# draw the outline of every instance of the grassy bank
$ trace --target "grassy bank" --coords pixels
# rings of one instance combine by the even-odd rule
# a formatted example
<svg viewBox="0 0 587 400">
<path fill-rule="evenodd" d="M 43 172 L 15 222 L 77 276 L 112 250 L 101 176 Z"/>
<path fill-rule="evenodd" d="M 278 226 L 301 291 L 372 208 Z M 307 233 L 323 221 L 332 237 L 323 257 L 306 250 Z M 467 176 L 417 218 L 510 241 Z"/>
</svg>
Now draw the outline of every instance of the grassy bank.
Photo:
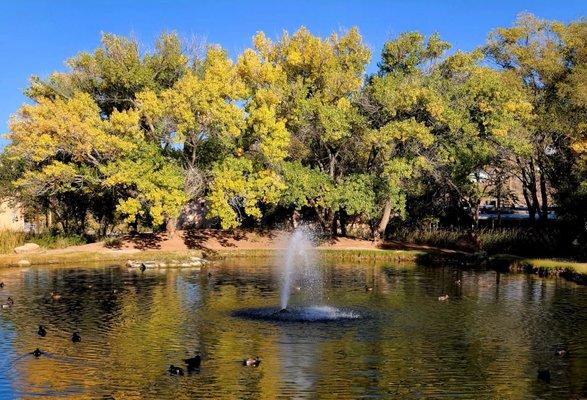
<svg viewBox="0 0 587 400">
<path fill-rule="evenodd" d="M 539 258 L 580 257 L 580 249 L 570 243 L 574 240 L 568 237 L 562 229 L 511 228 L 507 229 L 478 229 L 473 238 L 468 230 L 450 230 L 446 229 L 430 230 L 400 230 L 394 235 L 394 239 L 402 242 L 470 252 L 481 251 L 491 255 L 502 254 L 513 254 L 523 257 Z"/>
<path fill-rule="evenodd" d="M 562 277 L 580 284 L 587 285 L 587 263 L 574 262 L 565 260 L 549 259 L 541 259 L 525 258 L 512 255 L 503 254 L 489 257 L 486 261 L 487 265 L 492 268 L 507 272 L 519 272 L 530 273 L 545 277 L 558 276 Z"/>
<path fill-rule="evenodd" d="M 23 245 L 28 242 L 34 243 L 45 249 L 57 249 L 84 244 L 88 242 L 81 235 L 66 235 L 59 233 L 49 232 L 49 231 L 37 234 L 27 234 L 23 232 L 3 229 L 4 230 L 0 230 L 0 254 L 12 254 L 15 248 Z"/>
<path fill-rule="evenodd" d="M 182 251 L 170 251 L 149 250 L 138 252 L 115 251 L 95 252 L 71 252 L 59 254 L 52 254 L 40 253 L 16 255 L 0 255 L 0 267 L 10 267 L 19 266 L 19 262 L 23 260 L 28 261 L 29 265 L 62 265 L 66 264 L 79 265 L 90 263 L 98 263 L 102 264 L 113 263 L 113 264 L 124 263 L 128 260 L 145 261 L 163 261 L 172 260 L 183 261 L 187 260 L 191 257 L 202 257 L 202 252 L 198 250 Z"/>
<path fill-rule="evenodd" d="M 317 252 L 319 259 L 349 261 L 373 261 L 410 262 L 419 264 L 440 265 L 450 264 L 464 268 L 478 266 L 505 271 L 530 273 L 542 276 L 559 276 L 581 284 L 587 284 L 587 263 L 572 262 L 565 260 L 542 258 L 530 258 L 506 254 L 488 254 L 484 252 L 471 253 L 444 251 L 438 248 L 400 249 L 396 247 L 389 249 L 370 249 L 318 248 Z M 110 249 L 77 251 L 75 247 L 70 249 L 24 254 L 10 254 L 0 255 L 0 266 L 37 265 L 86 265 L 90 263 L 99 264 L 121 264 L 130 259 L 138 261 L 184 261 L 192 257 L 204 257 L 209 259 L 236 258 L 275 258 L 282 249 L 241 249 L 234 247 L 218 250 L 116 250 Z"/>
<path fill-rule="evenodd" d="M 320 259 L 341 260 L 368 260 L 393 261 L 408 261 L 413 262 L 417 261 L 427 253 L 415 250 L 389 250 L 367 249 L 317 249 L 317 254 Z M 256 249 L 252 250 L 224 250 L 208 254 L 221 258 L 234 257 L 273 257 L 282 250 L 268 249 Z"/>
</svg>

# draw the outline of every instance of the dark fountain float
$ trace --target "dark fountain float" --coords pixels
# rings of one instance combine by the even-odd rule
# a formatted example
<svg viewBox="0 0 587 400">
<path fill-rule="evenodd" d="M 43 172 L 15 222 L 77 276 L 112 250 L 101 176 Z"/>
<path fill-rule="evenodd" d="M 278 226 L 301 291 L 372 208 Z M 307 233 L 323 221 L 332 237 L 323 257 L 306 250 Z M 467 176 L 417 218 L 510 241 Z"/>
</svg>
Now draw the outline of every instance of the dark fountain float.
<svg viewBox="0 0 587 400">
<path fill-rule="evenodd" d="M 234 311 L 233 316 L 250 319 L 280 322 L 326 322 L 356 320 L 365 317 L 356 311 L 347 309 L 342 309 L 322 304 L 322 274 L 316 262 L 315 249 L 308 231 L 302 228 L 295 231 L 289 239 L 281 272 L 280 307 L 271 307 L 251 308 Z M 301 306 L 297 305 L 293 306 L 289 305 L 290 297 L 292 290 L 303 291 L 309 305 Z M 294 283 L 300 283 L 300 287 L 293 287 Z"/>
</svg>

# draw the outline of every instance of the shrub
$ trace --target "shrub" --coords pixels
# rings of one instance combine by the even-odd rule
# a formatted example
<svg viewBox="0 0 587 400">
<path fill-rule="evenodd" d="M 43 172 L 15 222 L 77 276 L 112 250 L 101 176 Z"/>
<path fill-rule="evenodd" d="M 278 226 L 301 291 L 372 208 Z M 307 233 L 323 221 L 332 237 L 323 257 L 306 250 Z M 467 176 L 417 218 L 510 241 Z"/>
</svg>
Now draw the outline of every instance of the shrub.
<svg viewBox="0 0 587 400">
<path fill-rule="evenodd" d="M 464 251 L 481 250 L 491 254 L 512 254 L 531 257 L 542 257 L 567 256 L 571 253 L 565 237 L 557 230 L 525 228 L 513 228 L 511 229 L 481 229 L 476 232 L 479 244 L 478 248 L 472 240 L 467 230 L 448 230 L 444 229 L 434 230 L 402 230 L 397 233 L 396 238 L 405 242 Z"/>
<path fill-rule="evenodd" d="M 115 237 L 112 237 L 105 239 L 104 243 L 105 247 L 110 248 L 119 248 L 121 247 L 123 243 L 121 238 Z"/>
<path fill-rule="evenodd" d="M 20 246 L 26 242 L 26 236 L 24 232 L 15 231 L 11 230 L 4 229 L 0 231 L 0 254 L 5 254 L 13 252 L 14 248 Z"/>
</svg>

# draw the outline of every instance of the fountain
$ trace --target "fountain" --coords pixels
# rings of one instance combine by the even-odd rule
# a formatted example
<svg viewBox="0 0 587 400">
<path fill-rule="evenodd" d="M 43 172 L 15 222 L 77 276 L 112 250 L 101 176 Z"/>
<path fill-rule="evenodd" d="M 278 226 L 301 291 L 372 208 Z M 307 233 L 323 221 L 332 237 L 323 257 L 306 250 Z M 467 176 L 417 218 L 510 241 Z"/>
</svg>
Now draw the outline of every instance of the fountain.
<svg viewBox="0 0 587 400">
<path fill-rule="evenodd" d="M 321 271 L 317 263 L 317 259 L 311 232 L 302 227 L 295 230 L 289 238 L 283 259 L 279 266 L 278 275 L 281 282 L 280 287 L 280 307 L 269 307 L 239 310 L 233 315 L 245 318 L 291 322 L 329 321 L 351 319 L 356 319 L 361 317 L 356 311 L 344 310 L 323 304 L 323 281 Z M 292 294 L 294 290 L 297 301 L 292 305 Z"/>
</svg>

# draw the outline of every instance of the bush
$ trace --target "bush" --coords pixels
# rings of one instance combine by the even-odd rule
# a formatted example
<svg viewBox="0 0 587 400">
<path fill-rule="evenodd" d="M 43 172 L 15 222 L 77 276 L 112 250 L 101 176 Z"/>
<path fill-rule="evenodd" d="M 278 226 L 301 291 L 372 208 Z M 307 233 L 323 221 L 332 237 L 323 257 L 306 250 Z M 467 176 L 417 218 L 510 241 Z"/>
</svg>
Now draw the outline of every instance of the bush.
<svg viewBox="0 0 587 400">
<path fill-rule="evenodd" d="M 511 254 L 530 257 L 544 257 L 571 256 L 571 251 L 567 238 L 557 230 L 526 228 L 528 229 L 514 228 L 510 229 L 481 229 L 476 231 L 478 245 L 474 243 L 468 230 L 404 230 L 397 233 L 396 238 L 406 242 L 431 246 L 466 251 L 481 250 L 491 254 Z"/>
<path fill-rule="evenodd" d="M 115 237 L 112 237 L 105 239 L 104 243 L 105 247 L 110 248 L 118 248 L 122 247 L 123 242 L 121 238 Z"/>
<path fill-rule="evenodd" d="M 27 242 L 28 241 L 35 243 L 44 248 L 49 249 L 54 249 L 61 248 L 78 245 L 86 244 L 87 240 L 83 236 L 79 235 L 71 234 L 56 233 L 52 232 L 44 232 L 40 234 L 34 234 L 27 238 Z"/>
<path fill-rule="evenodd" d="M 0 254 L 5 254 L 12 253 L 15 247 L 23 245 L 26 241 L 26 236 L 24 232 L 15 231 L 11 230 L 4 229 L 0 231 Z"/>
</svg>

